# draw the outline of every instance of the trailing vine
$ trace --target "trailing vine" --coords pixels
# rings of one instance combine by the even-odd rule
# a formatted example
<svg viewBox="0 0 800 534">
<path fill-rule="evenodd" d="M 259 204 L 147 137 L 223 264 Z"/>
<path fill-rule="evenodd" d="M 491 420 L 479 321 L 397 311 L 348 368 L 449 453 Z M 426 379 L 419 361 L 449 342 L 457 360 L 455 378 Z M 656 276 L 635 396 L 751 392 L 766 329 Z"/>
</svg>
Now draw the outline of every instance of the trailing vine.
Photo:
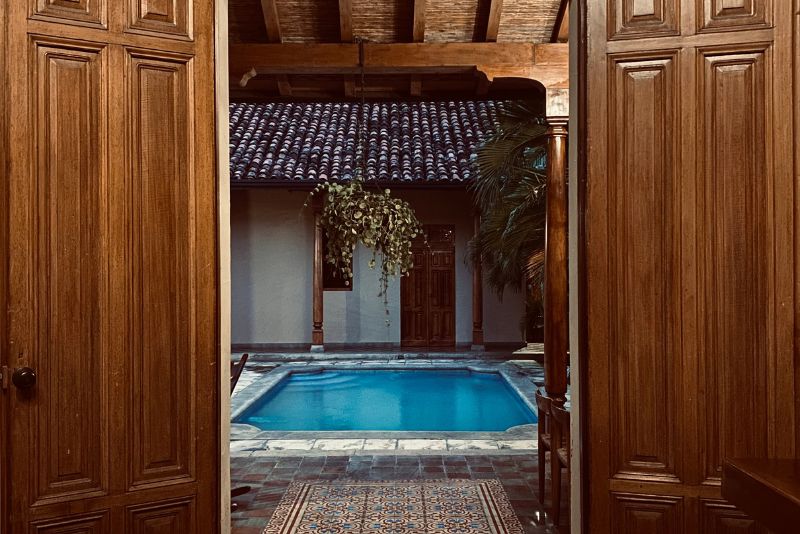
<svg viewBox="0 0 800 534">
<path fill-rule="evenodd" d="M 380 287 L 379 296 L 383 297 L 388 312 L 388 286 L 390 277 L 407 274 L 413 266 L 412 241 L 424 232 L 422 226 L 408 202 L 392 197 L 389 189 L 373 192 L 365 190 L 362 181 L 357 178 L 345 183 L 321 182 L 313 189 L 306 203 L 307 207 L 315 195 L 323 195 L 324 201 L 321 216 L 321 223 L 327 235 L 327 261 L 340 271 L 344 277 L 353 279 L 353 254 L 356 246 L 359 242 L 374 252 L 368 266 L 374 269 L 380 255 Z"/>
<path fill-rule="evenodd" d="M 345 279 L 353 279 L 353 255 L 356 245 L 360 242 L 374 253 L 368 265 L 374 270 L 380 254 L 380 285 L 379 294 L 384 300 L 387 327 L 389 326 L 388 287 L 390 277 L 407 274 L 413 266 L 412 240 L 423 233 L 423 228 L 410 205 L 404 200 L 393 198 L 389 189 L 373 192 L 364 190 L 364 178 L 366 174 L 366 148 L 363 143 L 367 136 L 366 104 L 365 99 L 364 40 L 356 36 L 359 49 L 361 104 L 356 117 L 356 169 L 352 179 L 344 183 L 324 181 L 315 186 L 305 205 L 310 203 L 315 195 L 321 195 L 324 199 L 320 222 L 327 236 L 327 261 L 340 271 Z"/>
</svg>

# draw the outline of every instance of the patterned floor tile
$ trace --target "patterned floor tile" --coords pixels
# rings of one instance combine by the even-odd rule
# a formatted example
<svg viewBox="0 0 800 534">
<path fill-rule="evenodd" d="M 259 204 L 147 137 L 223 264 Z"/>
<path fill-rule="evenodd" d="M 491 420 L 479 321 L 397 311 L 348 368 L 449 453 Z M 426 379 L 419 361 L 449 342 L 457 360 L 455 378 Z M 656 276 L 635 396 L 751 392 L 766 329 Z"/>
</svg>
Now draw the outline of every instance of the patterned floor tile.
<svg viewBox="0 0 800 534">
<path fill-rule="evenodd" d="M 494 455 L 462 455 L 445 453 L 440 455 L 372 455 L 364 454 L 337 456 L 297 456 L 232 458 L 232 473 L 233 487 L 248 485 L 253 488 L 250 492 L 236 499 L 238 510 L 233 513 L 233 534 L 251 534 L 256 527 L 260 534 L 291 484 L 295 482 L 331 481 L 438 480 L 498 480 L 502 484 L 526 534 L 552 533 L 557 531 L 545 520 L 546 501 L 544 507 L 536 498 L 538 483 L 537 460 L 534 455 L 520 454 Z M 568 521 L 567 503 L 565 498 L 562 507 L 562 521 Z M 561 532 L 568 532 L 567 524 L 561 524 Z M 447 534 L 448 530 L 439 530 L 437 534 Z M 392 532 L 384 528 L 375 532 Z"/>
</svg>

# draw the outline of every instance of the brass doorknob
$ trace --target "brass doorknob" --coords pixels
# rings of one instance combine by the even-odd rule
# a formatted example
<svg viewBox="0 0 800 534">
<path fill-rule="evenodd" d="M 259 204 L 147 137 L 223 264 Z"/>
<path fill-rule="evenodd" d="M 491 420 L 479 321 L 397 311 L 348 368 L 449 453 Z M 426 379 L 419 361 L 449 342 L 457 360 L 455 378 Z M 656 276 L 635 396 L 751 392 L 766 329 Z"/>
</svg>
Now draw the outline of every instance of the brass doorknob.
<svg viewBox="0 0 800 534">
<path fill-rule="evenodd" d="M 36 384 L 36 373 L 31 367 L 22 367 L 14 370 L 11 379 L 12 383 L 19 389 L 30 389 Z"/>
</svg>

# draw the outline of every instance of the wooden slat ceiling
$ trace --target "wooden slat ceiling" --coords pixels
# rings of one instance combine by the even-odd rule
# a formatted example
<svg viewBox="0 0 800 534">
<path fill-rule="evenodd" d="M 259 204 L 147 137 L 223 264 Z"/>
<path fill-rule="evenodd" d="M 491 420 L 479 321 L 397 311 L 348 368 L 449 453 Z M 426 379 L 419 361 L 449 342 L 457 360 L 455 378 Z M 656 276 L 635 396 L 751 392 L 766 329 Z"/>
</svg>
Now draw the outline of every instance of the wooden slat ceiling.
<svg viewBox="0 0 800 534">
<path fill-rule="evenodd" d="M 274 0 L 277 6 L 284 42 L 291 43 L 316 42 L 338 42 L 340 38 L 338 11 L 338 0 Z"/>
<path fill-rule="evenodd" d="M 413 2 L 406 0 L 352 0 L 353 33 L 371 42 L 389 43 L 396 42 L 410 42 L 413 22 Z"/>
<path fill-rule="evenodd" d="M 560 0 L 509 0 L 503 2 L 497 39 L 498 42 L 546 42 L 550 41 L 553 30 L 559 10 Z"/>
<path fill-rule="evenodd" d="M 232 44 L 250 44 L 271 43 L 296 44 L 349 43 L 360 37 L 369 43 L 464 43 L 485 42 L 512 43 L 545 43 L 559 40 L 563 12 L 568 0 L 229 0 L 229 39 Z M 233 99 L 348 99 L 360 96 L 357 76 L 353 72 L 327 73 L 303 72 L 300 64 L 297 73 L 259 73 L 243 87 L 232 76 L 231 95 Z M 488 89 L 476 74 L 466 70 L 460 73 L 446 72 L 367 74 L 365 94 L 371 98 L 438 98 L 470 95 L 486 97 Z M 498 98 L 516 95 L 493 95 Z"/>
<path fill-rule="evenodd" d="M 427 0 L 426 7 L 426 17 L 425 42 L 468 42 L 478 40 L 484 40 L 486 26 L 488 18 L 487 2 L 479 2 L 479 0 Z"/>
</svg>

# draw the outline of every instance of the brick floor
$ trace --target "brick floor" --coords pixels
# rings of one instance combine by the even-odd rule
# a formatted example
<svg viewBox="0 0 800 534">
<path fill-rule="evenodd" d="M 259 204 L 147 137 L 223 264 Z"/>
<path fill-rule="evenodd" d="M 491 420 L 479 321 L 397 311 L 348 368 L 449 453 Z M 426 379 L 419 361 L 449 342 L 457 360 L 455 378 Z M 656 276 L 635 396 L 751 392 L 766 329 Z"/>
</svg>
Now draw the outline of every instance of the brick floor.
<svg viewBox="0 0 800 534">
<path fill-rule="evenodd" d="M 233 534 L 260 534 L 291 481 L 348 479 L 354 480 L 479 479 L 495 478 L 501 481 L 527 534 L 555 532 L 555 529 L 545 527 L 544 511 L 536 496 L 538 483 L 537 458 L 530 455 L 428 455 L 422 456 L 361 455 L 357 456 L 294 456 L 233 458 L 231 462 L 233 487 L 248 485 L 253 488 L 249 493 L 237 498 L 238 510 L 233 513 Z M 565 522 L 569 515 L 563 508 L 561 531 L 568 532 Z"/>
</svg>

